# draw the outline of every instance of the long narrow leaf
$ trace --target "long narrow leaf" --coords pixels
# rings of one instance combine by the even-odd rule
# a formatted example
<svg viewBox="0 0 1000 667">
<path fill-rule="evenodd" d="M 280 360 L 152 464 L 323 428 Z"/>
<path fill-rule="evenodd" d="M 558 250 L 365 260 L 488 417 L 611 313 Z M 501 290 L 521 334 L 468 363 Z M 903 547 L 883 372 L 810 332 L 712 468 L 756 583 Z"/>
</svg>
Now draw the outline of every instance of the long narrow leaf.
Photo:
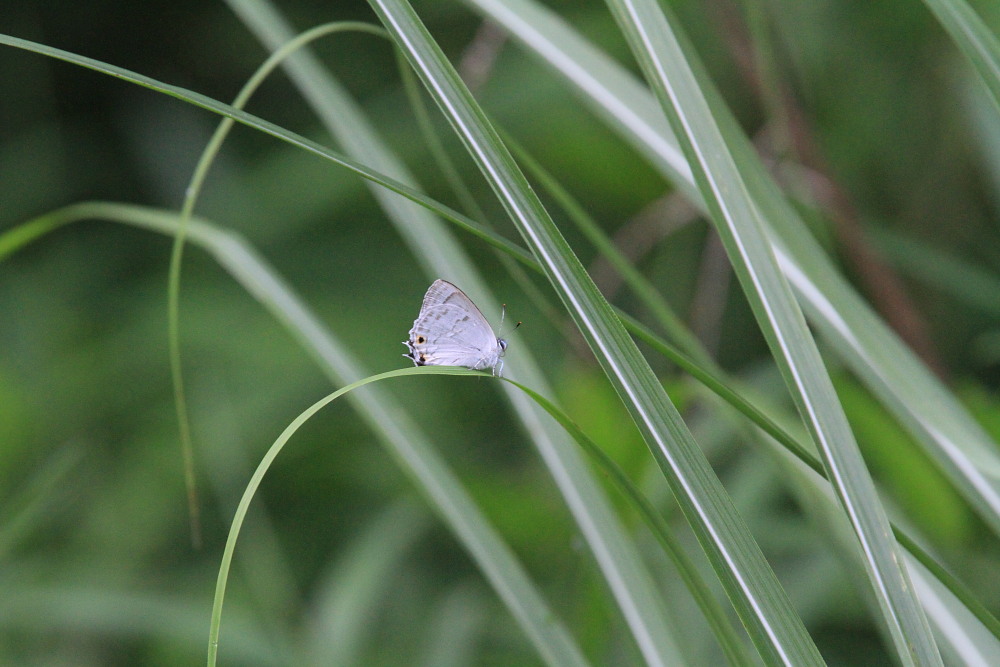
<svg viewBox="0 0 1000 667">
<path fill-rule="evenodd" d="M 608 0 L 610 6 L 648 80 L 672 124 L 739 279 L 801 415 L 818 446 L 829 479 L 852 524 L 865 556 L 865 565 L 898 653 L 906 664 L 936 665 L 942 663 L 930 629 L 904 568 L 884 510 L 802 314 L 774 258 L 756 206 L 719 129 L 671 24 L 655 2 L 650 0 Z"/>
<path fill-rule="evenodd" d="M 751 663 L 752 659 L 734 631 L 722 608 L 713 597 L 711 590 L 672 533 L 665 520 L 610 457 L 575 424 L 570 418 L 548 399 L 522 384 L 509 379 L 504 379 L 518 387 L 546 410 L 576 441 L 617 490 L 627 499 L 637 513 L 641 516 L 672 562 L 713 631 L 731 665 L 746 665 Z"/>
<path fill-rule="evenodd" d="M 768 661 L 792 664 L 821 664 L 821 658 L 777 581 L 704 456 L 646 362 L 545 211 L 488 121 L 409 5 L 397 0 L 373 0 L 372 4 L 386 28 L 392 34 L 476 162 L 539 262 L 633 416 L 678 500 L 759 651 Z M 648 661 L 660 663 L 662 654 L 655 634 L 641 638 L 640 645 Z"/>
<path fill-rule="evenodd" d="M 172 249 L 168 281 L 168 339 L 175 406 L 179 429 L 193 540 L 196 548 L 200 546 L 200 519 L 194 475 L 194 459 L 181 357 L 179 303 L 180 297 L 180 281 L 186 224 L 196 205 L 207 174 L 235 121 L 230 118 L 223 118 L 201 155 L 189 182 L 181 209 L 181 224 Z M 243 109 L 255 91 L 289 53 L 318 38 L 341 31 L 356 31 L 382 34 L 370 24 L 356 23 L 325 24 L 296 37 L 265 61 L 243 86 L 233 103 L 234 108 Z"/>
<path fill-rule="evenodd" d="M 955 398 L 880 319 L 844 279 L 808 232 L 806 225 L 782 195 L 709 81 L 701 80 L 728 143 L 751 192 L 760 207 L 778 261 L 811 322 L 818 327 L 846 363 L 925 448 L 958 489 L 996 533 L 1000 535 L 1000 458 L 997 446 Z M 463 0 L 503 26 L 577 90 L 586 103 L 704 211 L 705 207 L 671 129 L 652 96 L 631 74 L 585 40 L 551 12 L 530 0 Z"/>
<path fill-rule="evenodd" d="M 390 393 L 374 386 L 351 393 L 351 403 L 399 462 L 477 564 L 545 661 L 553 665 L 587 665 L 586 659 L 563 624 L 545 602 L 509 547 L 500 537 L 416 423 Z M 349 348 L 331 333 L 259 254 L 238 236 L 208 224 L 194 216 L 187 231 L 188 242 L 206 249 L 232 277 L 273 315 L 303 347 L 332 382 L 342 385 L 370 375 L 355 359 Z M 103 202 L 88 202 L 63 208 L 36 219 L 8 234 L 0 235 L 0 257 L 43 233 L 78 220 L 93 218 L 116 221 L 168 235 L 176 234 L 180 223 L 177 215 L 143 207 Z"/>
<path fill-rule="evenodd" d="M 467 375 L 480 376 L 477 372 L 466 369 L 454 369 L 435 367 L 412 367 L 389 371 L 357 380 L 346 385 L 317 401 L 301 413 L 286 427 L 264 455 L 250 479 L 238 504 L 225 546 L 219 570 L 213 604 L 208 642 L 208 667 L 215 667 L 218 657 L 223 607 L 229 575 L 239 536 L 250 505 L 272 464 L 297 431 L 324 407 L 341 397 L 349 396 L 367 386 L 392 378 L 421 374 Z M 183 222 L 185 227 L 190 221 L 189 215 Z"/>
<path fill-rule="evenodd" d="M 949 658 L 953 655 L 972 656 L 995 655 L 1000 644 L 1000 623 L 973 598 L 968 591 L 899 529 L 893 529 L 897 538 L 907 551 L 904 560 L 937 637 L 943 655 Z M 863 569 L 856 547 L 853 532 L 829 483 L 816 471 L 789 459 L 784 449 L 775 448 L 786 479 L 799 503 L 818 525 L 822 526 L 821 535 L 824 542 L 838 552 L 845 567 L 860 574 Z M 979 664 L 974 659 L 970 662 L 949 660 L 947 664 Z"/>
<path fill-rule="evenodd" d="M 634 544 L 582 456 L 569 439 L 524 395 L 505 386 L 504 391 L 555 481 L 635 637 L 655 636 L 665 654 L 676 660 L 677 652 L 661 601 L 654 593 L 654 584 Z M 288 63 L 288 72 L 331 132 L 354 157 L 408 183 L 416 182 L 402 163 L 379 138 L 356 103 L 310 54 L 302 53 Z M 494 312 L 500 308 L 489 294 L 487 283 L 445 226 L 427 212 L 377 187 L 372 192 L 431 278 L 442 277 L 453 279 L 475 295 L 480 305 Z M 228 0 L 230 4 L 266 44 L 275 48 L 287 39 L 288 27 L 274 8 L 263 0 Z M 542 391 L 546 391 L 547 381 L 527 350 L 507 362 L 508 371 Z"/>
<path fill-rule="evenodd" d="M 989 91 L 998 110 L 1000 110 L 1000 42 L 970 6 L 962 0 L 924 0 L 924 4 L 931 10 L 944 28 L 978 73 Z"/>
<path fill-rule="evenodd" d="M 0 234 L 0 260 L 64 225 L 86 218 L 103 218 L 136 226 L 171 235 L 179 224 L 176 213 L 121 204 L 97 202 L 88 202 L 74 205 L 28 222 Z M 825 474 L 819 461 L 763 412 L 728 385 L 733 381 L 714 376 L 710 369 L 701 368 L 672 348 L 641 324 L 620 313 L 618 314 L 632 331 L 659 352 L 676 363 L 750 419 L 814 472 L 821 476 Z M 918 561 L 938 579 L 934 586 L 947 588 L 981 623 L 986 633 L 991 633 L 1000 642 L 1000 621 L 993 617 L 969 591 L 899 529 L 893 528 L 898 540 Z M 230 246 L 238 248 L 243 244 L 227 233 L 215 230 L 200 220 L 196 223 L 194 241 L 220 258 L 231 255 Z M 261 265 L 260 269 L 266 271 L 268 267 Z M 235 257 L 227 263 L 236 262 Z M 269 303 L 264 297 L 261 302 Z"/>
</svg>

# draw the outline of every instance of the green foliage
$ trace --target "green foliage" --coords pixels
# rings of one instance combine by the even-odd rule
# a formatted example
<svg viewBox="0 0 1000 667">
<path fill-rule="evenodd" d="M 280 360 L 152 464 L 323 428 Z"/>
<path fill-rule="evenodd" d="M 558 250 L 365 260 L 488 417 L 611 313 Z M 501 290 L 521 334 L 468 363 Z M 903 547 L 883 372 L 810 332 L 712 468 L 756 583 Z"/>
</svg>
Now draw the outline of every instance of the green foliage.
<svg viewBox="0 0 1000 667">
<path fill-rule="evenodd" d="M 956 0 L 862 4 L 818 2 L 664 3 L 630 0 L 542 5 L 532 0 L 316 4 L 229 0 L 226 6 L 105 5 L 86 14 L 56 2 L 7 7 L 0 48 L 0 440 L 0 664 L 190 664 L 218 654 L 218 664 L 859 664 L 989 664 L 1000 649 L 1000 543 L 997 302 L 1000 104 L 999 13 Z M 428 283 L 440 276 L 460 284 L 492 319 L 506 300 L 508 318 L 525 322 L 510 340 L 504 381 L 440 369 L 402 369 L 403 339 Z M 453 68 L 484 73 L 470 94 Z M 422 84 L 429 114 L 413 99 Z"/>
</svg>

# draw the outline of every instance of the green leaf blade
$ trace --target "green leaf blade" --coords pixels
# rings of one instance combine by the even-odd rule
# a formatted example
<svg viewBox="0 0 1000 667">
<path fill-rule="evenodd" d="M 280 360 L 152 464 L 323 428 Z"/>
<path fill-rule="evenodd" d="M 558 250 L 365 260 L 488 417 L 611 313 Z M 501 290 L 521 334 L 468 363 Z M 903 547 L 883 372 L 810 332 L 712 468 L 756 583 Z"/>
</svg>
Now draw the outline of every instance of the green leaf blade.
<svg viewBox="0 0 1000 667">
<path fill-rule="evenodd" d="M 1000 456 L 995 441 L 982 429 L 948 390 L 920 362 L 847 283 L 809 233 L 804 222 L 785 199 L 709 81 L 702 80 L 725 137 L 759 207 L 777 259 L 809 320 L 817 327 L 839 355 L 880 400 L 915 437 L 994 532 L 1000 535 Z M 579 92 L 584 102 L 702 210 L 707 209 L 686 162 L 677 160 L 682 155 L 673 132 L 650 92 L 622 68 L 572 30 L 552 12 L 528 0 L 464 0 L 468 4 L 500 24 Z"/>
<path fill-rule="evenodd" d="M 671 25 L 656 3 L 643 0 L 608 0 L 611 8 L 687 155 L 707 205 L 757 319 L 798 408 L 819 449 L 830 480 L 859 540 L 869 577 L 896 648 L 904 664 L 941 665 L 941 659 L 927 621 L 902 562 L 886 516 L 818 352 L 799 309 L 773 255 L 756 206 L 730 152 Z"/>
<path fill-rule="evenodd" d="M 408 5 L 390 0 L 372 2 L 387 29 L 393 34 L 497 194 L 579 327 L 638 424 L 692 526 L 762 654 L 774 663 L 821 664 L 822 660 L 758 548 L 735 511 L 730 500 L 649 367 L 548 216 L 491 127 Z M 653 644 L 638 638 L 648 660 L 660 661 Z"/>
</svg>

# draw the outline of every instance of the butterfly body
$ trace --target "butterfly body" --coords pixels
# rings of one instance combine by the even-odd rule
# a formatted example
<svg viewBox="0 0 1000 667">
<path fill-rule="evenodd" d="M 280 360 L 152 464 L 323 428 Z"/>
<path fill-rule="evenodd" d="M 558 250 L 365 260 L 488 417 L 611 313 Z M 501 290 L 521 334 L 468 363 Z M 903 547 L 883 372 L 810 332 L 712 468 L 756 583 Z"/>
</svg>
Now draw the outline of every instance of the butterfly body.
<svg viewBox="0 0 1000 667">
<path fill-rule="evenodd" d="M 462 366 L 475 370 L 491 369 L 495 375 L 499 375 L 503 364 L 501 358 L 506 348 L 507 342 L 497 337 L 487 319 L 467 295 L 454 285 L 438 278 L 428 289 L 424 297 L 420 312 L 409 333 L 409 339 L 403 343 L 410 350 L 404 356 L 412 360 L 417 366 L 430 365 Z"/>
</svg>

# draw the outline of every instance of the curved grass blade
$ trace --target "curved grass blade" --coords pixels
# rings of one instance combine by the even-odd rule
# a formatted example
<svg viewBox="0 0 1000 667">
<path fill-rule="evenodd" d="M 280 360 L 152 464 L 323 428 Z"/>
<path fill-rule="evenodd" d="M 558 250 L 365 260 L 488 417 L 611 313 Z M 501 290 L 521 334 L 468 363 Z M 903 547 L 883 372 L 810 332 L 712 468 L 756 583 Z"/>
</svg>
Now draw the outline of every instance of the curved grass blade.
<svg viewBox="0 0 1000 667">
<path fill-rule="evenodd" d="M 287 130 L 246 112 L 198 93 L 162 82 L 126 69 L 31 41 L 0 34 L 0 43 L 36 53 L 99 72 L 176 98 L 208 111 L 231 119 L 342 166 L 358 175 L 431 211 L 524 263 L 534 261 L 521 247 L 493 233 L 479 223 L 394 178 L 296 133 Z"/>
<path fill-rule="evenodd" d="M 548 399 L 524 385 L 508 378 L 502 378 L 528 395 L 571 435 L 642 518 L 676 568 L 698 606 L 706 618 L 731 665 L 747 665 L 753 663 L 753 657 L 748 654 L 721 607 L 717 602 L 695 566 L 686 555 L 680 544 L 675 540 L 669 527 L 661 515 L 641 493 L 611 458 L 592 440 L 560 409 Z"/>
<path fill-rule="evenodd" d="M 545 662 L 552 665 L 587 665 L 584 655 L 553 611 L 549 608 L 505 542 L 499 537 L 419 427 L 391 395 L 375 387 L 366 387 L 349 395 L 353 406 L 411 478 L 482 571 Z M 188 226 L 188 241 L 202 247 L 282 324 L 334 383 L 341 384 L 365 376 L 364 370 L 355 360 L 350 350 L 330 333 L 261 257 L 236 234 L 220 230 L 193 217 Z M 125 223 L 171 236 L 178 232 L 177 214 L 138 206 L 101 202 L 88 202 L 59 209 L 0 236 L 0 259 L 47 232 L 78 220 L 93 218 Z"/>
<path fill-rule="evenodd" d="M 284 430 L 264 455 L 250 479 L 237 507 L 222 556 L 212 608 L 208 650 L 208 666 L 213 667 L 217 663 L 223 606 L 230 569 L 237 541 L 250 504 L 272 463 L 298 429 L 324 407 L 335 400 L 369 384 L 396 377 L 420 374 L 465 375 L 483 376 L 481 372 L 445 367 L 413 367 L 394 370 L 368 377 L 349 384 L 317 401 L 294 419 Z"/>
<path fill-rule="evenodd" d="M 175 235 L 179 224 L 176 213 L 132 205 L 103 202 L 88 202 L 69 206 L 33 220 L 0 234 L 0 260 L 46 234 L 64 225 L 89 218 L 102 219 L 131 225 L 168 235 Z M 732 381 L 727 382 L 689 360 L 641 324 L 623 313 L 618 313 L 626 325 L 637 335 L 659 352 L 689 372 L 707 387 L 745 415 L 820 477 L 826 477 L 822 465 L 815 457 L 764 413 L 730 387 Z M 894 526 L 894 533 L 900 543 L 918 561 L 938 579 L 938 586 L 945 586 L 975 617 L 1000 642 L 1000 622 L 960 583 L 901 530 Z M 214 228 L 202 221 L 194 221 L 192 240 L 216 256 L 225 268 L 245 265 L 248 251 L 236 236 Z M 295 304 L 295 296 L 277 289 L 262 293 L 261 301 L 279 315 L 283 312 L 294 313 L 296 309 L 272 304 Z M 248 288 L 255 284 L 244 279 L 253 271 L 229 269 Z M 257 259 L 256 270 L 265 273 L 271 270 Z M 309 349 L 308 341 L 303 341 L 304 346 Z M 272 285 L 280 285 L 274 279 Z"/>
<path fill-rule="evenodd" d="M 619 608 L 637 638 L 654 637 L 671 661 L 678 659 L 662 600 L 654 594 L 655 586 L 637 548 L 578 449 L 527 397 L 507 385 L 501 385 L 523 426 L 554 479 Z M 288 62 L 287 71 L 326 126 L 352 156 L 405 183 L 416 181 L 371 128 L 362 110 L 312 55 L 302 52 Z M 378 188 L 371 188 L 374 195 L 429 276 L 453 279 L 475 295 L 480 306 L 491 312 L 499 310 L 479 272 L 444 225 L 426 212 Z M 229 4 L 265 43 L 273 47 L 287 39 L 285 21 L 266 0 L 227 0 Z M 547 380 L 527 351 L 508 361 L 507 371 L 544 392 Z"/>
<path fill-rule="evenodd" d="M 557 292 L 632 414 L 694 531 L 761 654 L 771 663 L 822 664 L 816 648 L 710 466 L 644 359 L 569 248 L 483 114 L 411 8 L 399 0 L 372 0 L 371 4 L 410 61 L 489 182 Z M 662 654 L 656 636 L 640 637 L 640 646 L 648 661 L 662 662 Z"/>
<path fill-rule="evenodd" d="M 194 548 L 200 548 L 201 540 L 200 515 L 194 472 L 194 459 L 181 362 L 179 309 L 180 276 L 186 230 L 209 169 L 235 122 L 232 118 L 224 118 L 203 151 L 186 189 L 180 215 L 181 222 L 172 247 L 168 280 L 168 344 L 176 414 L 178 422 Z M 302 34 L 291 40 L 267 59 L 250 78 L 240 91 L 232 104 L 233 108 L 242 110 L 253 94 L 270 74 L 292 53 L 313 41 L 331 34 L 348 31 L 365 32 L 385 37 L 385 33 L 372 25 L 358 22 L 342 22 L 321 25 Z"/>
</svg>

